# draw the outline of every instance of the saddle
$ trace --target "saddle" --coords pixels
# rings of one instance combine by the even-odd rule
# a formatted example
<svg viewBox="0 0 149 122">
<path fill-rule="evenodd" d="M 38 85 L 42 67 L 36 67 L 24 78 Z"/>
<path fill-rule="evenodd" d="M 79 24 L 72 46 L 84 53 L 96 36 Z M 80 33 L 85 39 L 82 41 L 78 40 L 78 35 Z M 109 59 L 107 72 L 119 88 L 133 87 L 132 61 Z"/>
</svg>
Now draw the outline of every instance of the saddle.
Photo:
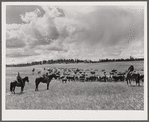
<svg viewBox="0 0 149 122">
<path fill-rule="evenodd" d="M 44 81 L 46 81 L 50 79 L 46 76 L 44 76 L 42 77 Z"/>
<path fill-rule="evenodd" d="M 17 85 L 19 85 L 23 84 L 25 87 L 25 84 L 20 82 L 20 81 L 17 80 Z"/>
</svg>

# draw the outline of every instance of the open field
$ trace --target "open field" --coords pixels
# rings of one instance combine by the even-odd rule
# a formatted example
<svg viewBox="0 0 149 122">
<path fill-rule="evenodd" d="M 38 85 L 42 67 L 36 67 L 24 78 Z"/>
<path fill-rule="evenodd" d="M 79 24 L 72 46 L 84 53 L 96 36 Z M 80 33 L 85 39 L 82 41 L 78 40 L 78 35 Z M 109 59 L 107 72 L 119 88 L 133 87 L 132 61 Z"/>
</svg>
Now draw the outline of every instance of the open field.
<svg viewBox="0 0 149 122">
<path fill-rule="evenodd" d="M 39 84 L 39 91 L 35 93 L 35 81 L 36 75 L 32 75 L 32 71 L 33 67 L 38 70 L 42 68 L 52 68 L 56 67 L 61 68 L 68 68 L 97 69 L 101 70 L 105 69 L 107 72 L 113 69 L 117 69 L 119 71 L 123 71 L 127 70 L 130 65 L 133 64 L 136 71 L 140 72 L 143 68 L 143 61 L 138 61 L 134 62 L 113 62 L 93 64 L 59 64 L 41 65 L 26 67 L 7 67 L 6 70 L 6 109 L 43 109 L 56 110 L 54 109 L 63 110 L 144 110 L 144 86 L 138 87 L 128 87 L 125 82 L 105 82 L 107 83 L 99 82 L 67 82 L 66 84 L 62 84 L 60 81 L 53 79 L 50 84 L 49 89 L 50 90 L 46 90 L 46 84 Z M 18 71 L 20 72 L 22 77 L 28 76 L 30 81 L 29 84 L 27 82 L 23 94 L 19 94 L 20 88 L 16 87 L 16 94 L 11 94 L 9 90 L 10 82 L 16 79 L 16 75 Z"/>
</svg>

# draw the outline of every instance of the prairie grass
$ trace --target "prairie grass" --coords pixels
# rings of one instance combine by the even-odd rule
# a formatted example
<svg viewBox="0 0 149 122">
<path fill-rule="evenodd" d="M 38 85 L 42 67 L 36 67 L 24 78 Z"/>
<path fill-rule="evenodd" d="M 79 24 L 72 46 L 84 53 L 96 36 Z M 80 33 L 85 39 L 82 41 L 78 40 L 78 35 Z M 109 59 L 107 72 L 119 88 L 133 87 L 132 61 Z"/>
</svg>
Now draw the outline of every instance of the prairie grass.
<svg viewBox="0 0 149 122">
<path fill-rule="evenodd" d="M 47 86 L 43 85 L 39 85 L 39 90 L 40 91 L 36 92 L 32 89 L 28 90 L 27 85 L 24 94 L 18 94 L 20 93 L 14 94 L 6 95 L 6 109 L 49 109 L 56 110 L 54 109 L 71 110 L 143 110 L 144 106 L 143 93 L 143 87 L 129 87 L 124 83 L 95 83 L 97 82 L 91 83 L 69 82 L 65 84 L 59 83 L 61 82 L 57 83 L 55 81 L 51 82 L 49 90 L 45 90 Z"/>
<path fill-rule="evenodd" d="M 31 74 L 31 69 L 34 67 L 20 67 L 12 68 L 8 67 L 6 73 L 6 102 L 5 100 L 6 105 L 6 109 L 19 109 L 19 110 L 23 109 L 34 110 L 34 109 L 43 110 L 47 109 L 48 110 L 143 110 L 144 108 L 144 88 L 143 86 L 139 87 L 128 87 L 125 82 L 105 82 L 107 83 L 101 82 L 68 82 L 64 84 L 57 80 L 53 79 L 50 84 L 49 89 L 50 90 L 46 90 L 46 84 L 42 84 L 44 83 L 39 84 L 39 91 L 35 91 L 35 80 L 36 76 Z M 25 86 L 23 94 L 20 94 L 20 88 L 16 86 L 16 94 L 11 94 L 9 90 L 11 80 L 16 78 L 15 77 L 16 73 L 17 75 L 17 71 L 20 71 L 23 77 L 27 75 L 29 78 L 30 82 Z M 127 69 L 127 68 L 121 65 L 127 65 L 124 63 L 118 63 L 118 66 L 116 64 L 110 65 L 110 62 L 108 66 L 108 64 L 98 64 L 98 66 L 102 69 L 104 68 L 108 70 L 118 67 L 122 66 L 122 67 L 118 69 L 122 70 Z M 49 65 L 45 65 L 47 68 L 47 66 L 52 67 L 71 67 L 75 65 L 68 65 L 64 64 L 62 65 L 55 65 L 53 66 Z M 136 64 L 136 68 L 141 69 L 143 65 L 139 62 L 140 63 Z M 92 64 L 94 65 L 89 65 L 88 68 L 97 68 L 97 64 Z M 79 64 L 74 66 L 85 68 L 86 64 L 85 65 L 81 64 L 82 65 Z M 34 66 L 36 69 L 44 67 L 44 65 L 40 65 L 42 66 Z"/>
</svg>

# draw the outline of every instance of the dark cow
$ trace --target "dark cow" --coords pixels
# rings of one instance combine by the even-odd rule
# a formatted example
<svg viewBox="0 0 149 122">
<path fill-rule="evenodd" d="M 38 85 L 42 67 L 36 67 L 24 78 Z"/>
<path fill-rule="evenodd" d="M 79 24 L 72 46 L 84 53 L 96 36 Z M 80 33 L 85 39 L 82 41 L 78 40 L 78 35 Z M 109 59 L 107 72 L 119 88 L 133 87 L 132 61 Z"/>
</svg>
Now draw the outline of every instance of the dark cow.
<svg viewBox="0 0 149 122">
<path fill-rule="evenodd" d="M 124 81 L 125 77 L 122 75 L 116 75 L 112 76 L 113 80 L 117 82 L 118 81 Z"/>
</svg>

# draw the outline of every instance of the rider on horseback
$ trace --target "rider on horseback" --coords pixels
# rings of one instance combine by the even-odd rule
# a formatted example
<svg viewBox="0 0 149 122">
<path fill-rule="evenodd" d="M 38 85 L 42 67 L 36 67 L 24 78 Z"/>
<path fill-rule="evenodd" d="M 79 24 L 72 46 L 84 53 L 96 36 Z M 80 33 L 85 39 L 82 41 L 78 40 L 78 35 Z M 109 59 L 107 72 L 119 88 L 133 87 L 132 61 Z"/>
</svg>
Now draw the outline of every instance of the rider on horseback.
<svg viewBox="0 0 149 122">
<path fill-rule="evenodd" d="M 48 80 L 48 73 L 44 74 L 43 73 L 43 78 L 46 80 Z"/>
<path fill-rule="evenodd" d="M 128 74 L 132 74 L 132 73 L 134 70 L 134 66 L 132 64 L 128 69 Z"/>
<path fill-rule="evenodd" d="M 48 79 L 48 73 L 44 67 L 44 70 L 42 72 L 42 76 L 41 76 L 44 80 L 48 81 L 49 77 Z"/>
<path fill-rule="evenodd" d="M 25 85 L 24 84 L 19 72 L 18 71 L 17 79 L 18 83 L 21 83 L 21 85 Z"/>
</svg>

